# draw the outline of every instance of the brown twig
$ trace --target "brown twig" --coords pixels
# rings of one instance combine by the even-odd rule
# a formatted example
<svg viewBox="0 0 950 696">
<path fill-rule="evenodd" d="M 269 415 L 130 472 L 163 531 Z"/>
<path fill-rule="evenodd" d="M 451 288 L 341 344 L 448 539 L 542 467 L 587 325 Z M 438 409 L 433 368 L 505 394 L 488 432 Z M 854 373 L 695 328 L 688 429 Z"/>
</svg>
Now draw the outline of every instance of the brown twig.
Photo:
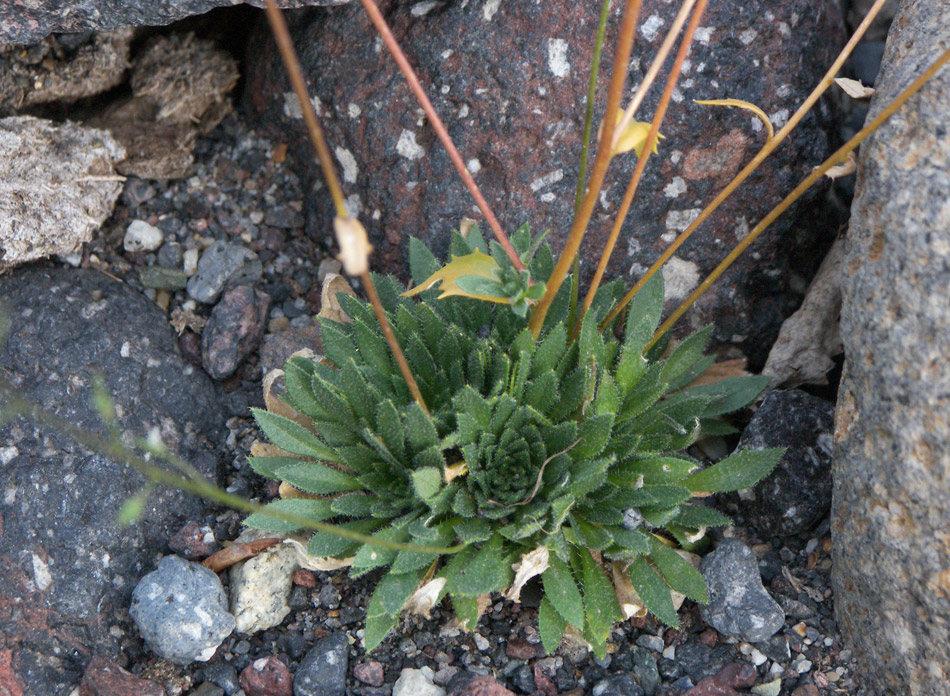
<svg viewBox="0 0 950 696">
<path fill-rule="evenodd" d="M 452 140 L 445 126 L 425 92 L 415 72 L 376 4 L 373 0 L 361 0 L 362 5 L 403 74 L 430 123 L 447 152 L 452 162 L 500 245 L 518 270 L 524 270 L 524 266 L 486 200 L 479 189 Z"/>
<path fill-rule="evenodd" d="M 590 184 L 572 224 L 565 246 L 547 283 L 545 294 L 532 311 L 528 326 L 535 338 L 539 336 L 546 314 L 570 267 L 578 252 L 604 181 L 611 156 L 611 138 L 601 137 L 591 172 Z M 641 4 L 641 0 L 626 0 L 613 66 L 602 130 L 606 134 L 613 134 L 617 119 L 621 98 L 627 74 Z"/>
<path fill-rule="evenodd" d="M 253 557 L 266 549 L 281 543 L 283 539 L 272 537 L 233 544 L 216 552 L 202 561 L 202 565 L 217 573 L 237 563 Z"/>
<path fill-rule="evenodd" d="M 310 138 L 315 146 L 322 171 L 335 207 L 337 216 L 344 218 L 348 216 L 345 206 L 342 190 L 333 165 L 332 157 L 307 90 L 300 65 L 285 21 L 282 14 L 273 0 L 266 0 L 266 10 L 269 23 L 287 72 L 288 78 L 301 106 L 302 113 Z"/>
<path fill-rule="evenodd" d="M 605 329 L 628 304 L 646 283 L 693 233 L 778 146 L 798 124 L 811 109 L 820 97 L 834 82 L 834 78 L 855 47 L 886 0 L 876 0 L 864 19 L 817 86 L 813 90 L 795 113 L 778 132 L 753 158 L 661 255 L 645 274 L 637 281 L 620 302 L 607 316 L 600 325 L 601 330 Z"/>
<path fill-rule="evenodd" d="M 950 49 L 947 49 L 932 65 L 869 123 L 810 174 L 743 239 L 716 268 L 670 316 L 661 326 L 644 350 L 652 346 L 725 271 L 782 213 L 829 170 L 841 162 L 890 117 L 938 71 L 950 58 Z"/>
<path fill-rule="evenodd" d="M 600 284 L 637 190 L 647 163 L 658 137 L 660 125 L 667 111 L 677 82 L 681 73 L 681 68 L 689 52 L 694 36 L 707 4 L 709 0 L 699 0 L 695 7 L 667 81 L 645 142 L 640 154 L 614 223 L 607 240 L 574 328 L 574 338 L 578 334 L 584 315 L 591 305 Z"/>
</svg>

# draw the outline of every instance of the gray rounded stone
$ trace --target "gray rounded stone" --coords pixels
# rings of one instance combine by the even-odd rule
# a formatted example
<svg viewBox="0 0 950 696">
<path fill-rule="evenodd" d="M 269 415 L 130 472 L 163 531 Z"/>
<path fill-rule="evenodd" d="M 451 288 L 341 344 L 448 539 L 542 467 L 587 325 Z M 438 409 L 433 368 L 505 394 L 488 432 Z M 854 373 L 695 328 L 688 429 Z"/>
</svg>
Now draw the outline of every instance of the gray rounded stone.
<svg viewBox="0 0 950 696">
<path fill-rule="evenodd" d="M 217 648 L 234 629 L 234 618 L 227 610 L 227 600 L 220 581 L 215 573 L 199 564 L 186 561 L 178 556 L 166 556 L 159 564 L 157 569 L 143 577 L 133 592 L 130 614 L 150 648 L 160 656 L 172 663 L 183 665 L 196 661 L 207 661 L 213 656 Z"/>
<path fill-rule="evenodd" d="M 950 176 L 950 69 L 947 65 L 862 146 L 856 192 L 843 263 L 841 331 L 846 357 L 836 416 L 832 521 L 833 584 L 837 620 L 856 657 L 864 686 L 870 694 L 950 695 L 950 369 Z M 869 115 L 872 119 L 950 45 L 950 5 L 944 0 L 904 1 L 888 40 Z"/>
<path fill-rule="evenodd" d="M 709 603 L 700 607 L 702 619 L 723 635 L 737 637 L 748 642 L 755 643 L 767 640 L 783 627 L 785 614 L 781 608 L 763 587 L 755 555 L 747 546 L 737 539 L 727 538 L 710 554 L 702 560 L 701 570 L 708 587 Z"/>
<path fill-rule="evenodd" d="M 225 287 L 239 285 L 252 284 L 261 277 L 263 269 L 257 254 L 238 243 L 229 243 L 219 239 L 208 247 L 200 256 L 196 272 L 187 282 L 187 294 L 195 300 L 207 304 L 213 304 L 218 300 Z"/>
</svg>

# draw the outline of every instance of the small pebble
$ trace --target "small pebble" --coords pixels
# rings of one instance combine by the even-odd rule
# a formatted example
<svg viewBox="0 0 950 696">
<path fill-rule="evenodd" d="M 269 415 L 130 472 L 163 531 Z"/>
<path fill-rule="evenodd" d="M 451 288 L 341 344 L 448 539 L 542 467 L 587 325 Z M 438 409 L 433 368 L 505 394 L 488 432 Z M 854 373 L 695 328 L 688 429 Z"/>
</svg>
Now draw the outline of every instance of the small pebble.
<svg viewBox="0 0 950 696">
<path fill-rule="evenodd" d="M 759 696 L 779 696 L 781 689 L 781 679 L 776 677 L 773 681 L 757 685 L 752 687 L 751 691 Z"/>
<path fill-rule="evenodd" d="M 164 238 L 164 232 L 143 220 L 133 220 L 128 227 L 124 236 L 123 245 L 124 249 L 128 252 L 154 251 L 161 246 Z"/>
<path fill-rule="evenodd" d="M 479 651 L 483 652 L 489 649 L 490 645 L 489 641 L 485 637 L 478 633 L 475 633 L 473 637 L 477 648 Z"/>
<path fill-rule="evenodd" d="M 199 249 L 188 249 L 183 254 L 183 269 L 187 277 L 193 276 L 196 272 L 199 258 Z M 189 300 L 193 302 L 195 300 Z"/>
<path fill-rule="evenodd" d="M 648 634 L 641 634 L 636 641 L 637 645 L 659 653 L 664 651 L 664 642 L 661 637 Z"/>
<path fill-rule="evenodd" d="M 287 666 L 280 660 L 272 655 L 254 661 L 240 673 L 239 681 L 247 696 L 293 696 L 293 678 Z"/>
</svg>

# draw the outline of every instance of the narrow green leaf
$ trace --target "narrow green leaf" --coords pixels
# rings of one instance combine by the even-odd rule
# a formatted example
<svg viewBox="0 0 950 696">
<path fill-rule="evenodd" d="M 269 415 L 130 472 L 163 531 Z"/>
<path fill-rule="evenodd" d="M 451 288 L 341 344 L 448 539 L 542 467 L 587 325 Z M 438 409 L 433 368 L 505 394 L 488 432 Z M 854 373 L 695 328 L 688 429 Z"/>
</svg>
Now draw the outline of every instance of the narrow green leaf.
<svg viewBox="0 0 950 696">
<path fill-rule="evenodd" d="M 311 386 L 314 371 L 313 362 L 298 356 L 289 358 L 284 369 L 284 380 L 290 404 L 297 410 L 312 418 L 323 420 L 327 415 L 325 407 L 315 398 Z"/>
<path fill-rule="evenodd" d="M 300 490 L 317 495 L 326 495 L 341 492 L 362 490 L 363 487 L 357 479 L 351 475 L 334 468 L 315 462 L 298 462 L 280 468 L 277 473 L 279 478 Z"/>
<path fill-rule="evenodd" d="M 651 549 L 651 555 L 658 569 L 672 589 L 698 602 L 708 603 L 708 596 L 705 581 L 701 573 L 675 551 L 651 534 L 649 538 Z"/>
<path fill-rule="evenodd" d="M 565 619 L 561 616 L 547 597 L 543 597 L 538 610 L 538 627 L 544 649 L 551 656 L 559 646 L 567 625 Z"/>
<path fill-rule="evenodd" d="M 262 409 L 252 408 L 252 414 L 264 433 L 274 445 L 292 453 L 335 462 L 339 461 L 338 455 L 329 447 L 323 443 L 312 433 L 294 421 Z"/>
<path fill-rule="evenodd" d="M 774 449 L 758 450 L 746 449 L 734 454 L 724 460 L 686 478 L 681 483 L 691 491 L 713 493 L 735 491 L 750 487 L 769 474 L 780 461 L 785 452 L 784 447 Z"/>
<path fill-rule="evenodd" d="M 412 472 L 411 478 L 414 490 L 418 496 L 424 500 L 429 500 L 435 497 L 441 488 L 442 484 L 442 475 L 439 469 L 432 467 L 426 467 Z"/>
<path fill-rule="evenodd" d="M 329 500 L 315 499 L 300 499 L 294 498 L 274 501 L 265 506 L 269 511 L 302 517 L 315 521 L 323 521 L 334 516 Z M 303 528 L 303 525 L 261 512 L 250 514 L 243 522 L 248 527 L 275 532 L 290 532 Z"/>
<path fill-rule="evenodd" d="M 642 556 L 635 559 L 628 568 L 628 572 L 632 585 L 648 610 L 658 619 L 665 624 L 674 628 L 678 628 L 678 618 L 673 605 L 669 587 L 649 563 Z"/>
<path fill-rule="evenodd" d="M 500 590 L 504 588 L 510 575 L 510 568 L 507 557 L 503 552 L 502 537 L 496 534 L 480 548 L 465 567 L 458 568 L 453 577 L 448 580 L 449 589 L 453 594 L 475 596 Z"/>
<path fill-rule="evenodd" d="M 542 573 L 542 580 L 545 596 L 551 603 L 563 619 L 580 630 L 584 625 L 584 611 L 582 598 L 569 567 L 559 558 L 552 553 L 549 558 L 549 567 Z"/>
<path fill-rule="evenodd" d="M 586 549 L 576 549 L 581 564 L 584 593 L 583 597 L 586 621 L 585 634 L 593 645 L 603 645 L 608 637 L 614 623 L 622 618 L 620 609 L 612 583 L 597 564 Z"/>
<path fill-rule="evenodd" d="M 420 451 L 437 444 L 439 440 L 437 431 L 432 421 L 422 410 L 418 403 L 414 401 L 407 408 L 404 419 L 407 439 L 413 450 Z"/>
<path fill-rule="evenodd" d="M 254 471 L 263 477 L 269 479 L 280 480 L 277 471 L 283 467 L 294 464 L 298 464 L 305 460 L 287 457 L 271 457 L 249 456 L 248 462 L 252 469 Z"/>
<path fill-rule="evenodd" d="M 308 555 L 319 557 L 345 557 L 361 544 L 326 531 L 318 531 L 311 537 L 308 547 Z M 384 524 L 384 520 L 372 519 L 361 519 L 334 525 L 340 528 L 367 534 L 371 533 Z"/>
<path fill-rule="evenodd" d="M 370 515 L 372 506 L 380 500 L 375 496 L 369 495 L 364 493 L 346 493 L 335 498 L 331 502 L 331 509 L 337 514 L 355 518 L 362 518 Z"/>
<path fill-rule="evenodd" d="M 475 630 L 479 618 L 478 601 L 476 596 L 466 596 L 450 594 L 453 610 L 459 622 L 470 630 Z"/>
<path fill-rule="evenodd" d="M 724 526 L 732 523 L 731 519 L 714 509 L 697 505 L 682 505 L 679 509 L 679 513 L 675 519 L 677 523 L 686 527 L 697 528 L 708 526 Z"/>
<path fill-rule="evenodd" d="M 578 429 L 578 443 L 570 450 L 570 456 L 576 460 L 594 457 L 601 453 L 607 444 L 614 421 L 614 413 L 605 413 L 587 418 L 580 423 Z"/>
</svg>

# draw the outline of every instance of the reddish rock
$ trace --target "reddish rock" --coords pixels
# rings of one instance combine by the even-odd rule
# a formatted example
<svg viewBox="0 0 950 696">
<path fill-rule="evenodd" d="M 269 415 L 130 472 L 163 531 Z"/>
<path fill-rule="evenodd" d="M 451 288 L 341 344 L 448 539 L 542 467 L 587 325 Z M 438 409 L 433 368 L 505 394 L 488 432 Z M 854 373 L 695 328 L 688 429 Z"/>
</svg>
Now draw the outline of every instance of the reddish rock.
<svg viewBox="0 0 950 696">
<path fill-rule="evenodd" d="M 316 579 L 312 572 L 302 568 L 298 568 L 295 572 L 293 578 L 293 584 L 301 586 L 310 589 L 314 589 L 316 586 Z"/>
<path fill-rule="evenodd" d="M 79 696 L 165 696 L 164 689 L 156 683 L 136 677 L 122 668 L 118 664 L 96 655 L 87 667 L 80 686 Z"/>
<path fill-rule="evenodd" d="M 191 561 L 201 560 L 213 554 L 219 548 L 212 529 L 206 525 L 200 525 L 194 521 L 190 521 L 169 540 L 169 548 L 174 552 Z"/>
<path fill-rule="evenodd" d="M 550 677 L 546 674 L 540 663 L 535 663 L 533 667 L 533 675 L 536 689 L 546 696 L 554 696 L 558 693 L 556 685 Z"/>
<path fill-rule="evenodd" d="M 693 688 L 686 692 L 688 696 L 740 696 L 739 692 L 732 688 L 721 684 L 716 681 L 715 677 L 707 677 L 700 680 Z"/>
<path fill-rule="evenodd" d="M 711 648 L 716 646 L 718 642 L 718 634 L 714 629 L 709 629 L 702 632 L 699 636 L 699 641 Z"/>
<path fill-rule="evenodd" d="M 792 692 L 791 696 L 819 696 L 819 691 L 816 686 L 812 684 L 807 685 L 799 686 Z"/>
<path fill-rule="evenodd" d="M 353 672 L 355 678 L 361 682 L 374 687 L 379 687 L 383 685 L 384 681 L 384 672 L 382 664 L 375 660 L 355 666 Z"/>
<path fill-rule="evenodd" d="M 448 692 L 450 696 L 514 696 L 513 692 L 503 686 L 491 676 L 485 675 L 480 675 L 472 677 L 470 673 L 460 673 L 450 682 Z"/>
<path fill-rule="evenodd" d="M 285 664 L 274 655 L 254 661 L 240 673 L 239 680 L 241 686 L 248 696 L 293 696 L 293 677 Z"/>
<path fill-rule="evenodd" d="M 230 376 L 259 344 L 264 332 L 270 301 L 270 296 L 249 286 L 236 286 L 227 290 L 215 306 L 202 334 L 202 364 L 206 372 L 214 379 L 223 380 Z"/>
<path fill-rule="evenodd" d="M 379 4 L 484 194 L 508 232 L 527 221 L 535 231 L 551 228 L 550 241 L 560 249 L 572 218 L 585 101 L 599 4 L 564 0 L 519 4 L 516 9 L 484 3 L 440 3 L 434 11 L 421 11 L 422 4 L 384 0 Z M 666 137 L 646 172 L 607 274 L 635 281 L 668 245 L 663 239 L 681 230 L 764 143 L 764 130 L 748 112 L 695 105 L 693 99 L 736 97 L 755 102 L 782 125 L 822 76 L 843 42 L 843 25 L 835 0 L 752 1 L 710 4 L 662 131 Z M 355 3 L 344 8 L 300 14 L 289 19 L 312 94 L 317 97 L 331 149 L 355 165 L 342 185 L 372 237 L 375 267 L 404 277 L 408 274 L 405 256 L 409 234 L 419 236 L 444 256 L 451 232 L 463 218 L 480 216 L 386 49 L 381 49 L 364 11 Z M 787 215 L 721 280 L 685 325 L 717 321 L 716 342 L 736 345 L 762 358 L 785 315 L 800 304 L 791 277 L 813 273 L 836 228 L 817 209 L 821 187 Z M 721 260 L 725 253 L 831 151 L 824 129 L 832 124 L 825 104 L 795 133 L 677 255 L 669 287 L 682 297 Z M 274 45 L 263 21 L 249 43 L 247 106 L 283 140 L 293 139 L 291 164 L 316 176 L 315 160 Z M 590 275 L 637 160 L 633 155 L 615 158 L 582 251 L 585 272 Z M 664 0 L 644 0 L 627 89 L 641 81 L 679 6 Z M 333 210 L 325 186 L 307 199 L 308 229 L 330 230 Z M 620 18 L 616 11 L 610 18 L 597 104 L 602 111 Z M 645 119 L 655 110 L 662 88 L 652 88 L 638 117 Z"/>
<path fill-rule="evenodd" d="M 736 689 L 751 687 L 755 682 L 757 677 L 757 673 L 755 669 L 751 664 L 734 662 L 726 664 L 715 676 L 711 677 L 720 685 Z"/>
<path fill-rule="evenodd" d="M 2 650 L 0 653 L 0 693 L 4 696 L 23 696 L 24 693 L 23 684 L 18 678 L 12 666 L 12 650 Z"/>
<path fill-rule="evenodd" d="M 179 348 L 184 359 L 196 367 L 201 367 L 201 336 L 189 330 L 185 330 L 178 339 Z"/>
<path fill-rule="evenodd" d="M 516 638 L 508 642 L 506 649 L 506 655 L 511 659 L 524 660 L 528 660 L 543 656 L 544 654 L 543 648 L 540 644 L 534 645 L 522 638 Z"/>
</svg>

